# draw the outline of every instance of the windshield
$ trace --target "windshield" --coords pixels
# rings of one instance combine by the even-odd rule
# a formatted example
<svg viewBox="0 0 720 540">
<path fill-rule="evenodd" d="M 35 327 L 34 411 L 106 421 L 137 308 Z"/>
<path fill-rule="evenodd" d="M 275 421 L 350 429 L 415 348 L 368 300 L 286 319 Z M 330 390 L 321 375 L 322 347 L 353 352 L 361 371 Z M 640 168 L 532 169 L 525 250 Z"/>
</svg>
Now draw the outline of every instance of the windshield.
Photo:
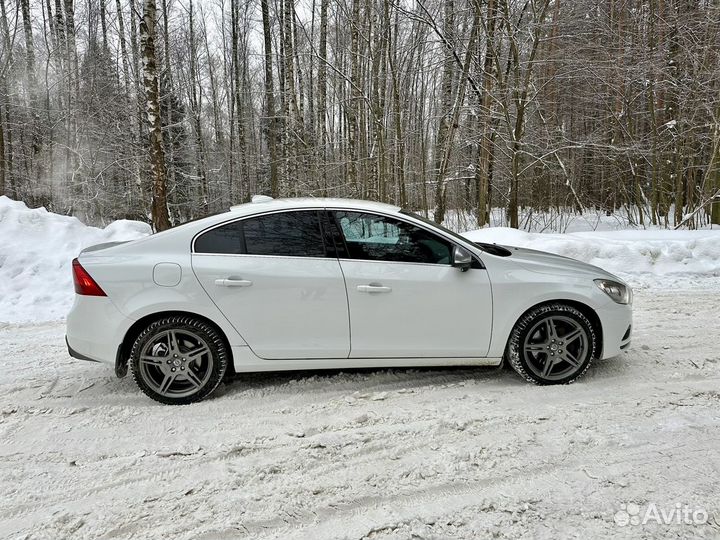
<svg viewBox="0 0 720 540">
<path fill-rule="evenodd" d="M 429 219 L 415 213 L 406 211 L 401 211 L 400 213 L 417 219 L 439 229 L 455 238 L 474 245 L 486 252 L 496 256 L 506 257 L 512 254 L 509 250 L 496 244 L 491 244 L 483 242 L 474 242 L 458 233 L 447 228 Z"/>
</svg>

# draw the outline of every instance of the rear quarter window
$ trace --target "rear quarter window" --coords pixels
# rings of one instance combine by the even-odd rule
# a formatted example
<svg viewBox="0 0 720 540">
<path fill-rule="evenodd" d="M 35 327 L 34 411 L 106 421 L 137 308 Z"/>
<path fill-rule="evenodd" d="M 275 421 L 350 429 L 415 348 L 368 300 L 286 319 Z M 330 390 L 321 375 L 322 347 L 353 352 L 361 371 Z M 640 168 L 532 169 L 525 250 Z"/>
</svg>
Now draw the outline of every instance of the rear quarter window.
<svg viewBox="0 0 720 540">
<path fill-rule="evenodd" d="M 217 227 L 200 235 L 195 242 L 195 253 L 224 254 L 241 254 L 245 253 L 242 226 L 242 221 L 238 221 Z"/>
</svg>

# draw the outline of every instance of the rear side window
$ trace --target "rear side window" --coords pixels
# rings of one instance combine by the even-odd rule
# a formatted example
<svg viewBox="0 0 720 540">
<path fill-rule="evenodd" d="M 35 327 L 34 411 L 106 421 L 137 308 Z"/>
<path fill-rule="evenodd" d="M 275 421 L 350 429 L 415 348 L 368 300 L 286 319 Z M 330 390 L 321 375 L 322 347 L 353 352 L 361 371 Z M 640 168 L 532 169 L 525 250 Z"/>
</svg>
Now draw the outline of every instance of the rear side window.
<svg viewBox="0 0 720 540">
<path fill-rule="evenodd" d="M 195 253 L 201 253 L 266 255 L 308 257 L 326 257 L 326 249 L 320 227 L 317 211 L 298 211 L 272 214 L 250 218 L 220 226 L 199 236 L 195 242 Z"/>
<path fill-rule="evenodd" d="M 195 240 L 195 252 L 200 253 L 223 254 L 244 254 L 244 243 L 242 231 L 242 221 L 236 221 L 213 229 L 204 233 Z"/>
<path fill-rule="evenodd" d="M 243 221 L 246 250 L 246 254 L 290 256 L 321 257 L 327 255 L 320 229 L 317 211 L 299 211 L 273 214 L 248 219 Z"/>
</svg>

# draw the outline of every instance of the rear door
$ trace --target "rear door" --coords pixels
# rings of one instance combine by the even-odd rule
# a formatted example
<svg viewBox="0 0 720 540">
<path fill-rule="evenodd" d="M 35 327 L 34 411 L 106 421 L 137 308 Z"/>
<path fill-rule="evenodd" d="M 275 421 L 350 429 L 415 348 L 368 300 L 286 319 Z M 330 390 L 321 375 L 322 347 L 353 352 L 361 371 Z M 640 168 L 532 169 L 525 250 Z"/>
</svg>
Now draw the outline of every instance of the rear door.
<svg viewBox="0 0 720 540">
<path fill-rule="evenodd" d="M 221 225 L 203 233 L 195 239 L 192 257 L 193 270 L 206 292 L 257 355 L 266 359 L 347 358 L 350 346 L 348 306 L 343 276 L 331 238 L 326 237 L 319 220 L 327 219 L 324 213 L 313 210 L 294 210 L 254 216 Z"/>
<path fill-rule="evenodd" d="M 451 265 L 453 243 L 430 230 L 391 216 L 363 212 L 335 210 L 329 214 L 342 235 L 339 256 L 346 283 L 351 323 L 351 358 L 397 357 L 485 357 L 489 348 L 492 322 L 492 297 L 488 274 L 479 261 L 465 273 Z"/>
</svg>

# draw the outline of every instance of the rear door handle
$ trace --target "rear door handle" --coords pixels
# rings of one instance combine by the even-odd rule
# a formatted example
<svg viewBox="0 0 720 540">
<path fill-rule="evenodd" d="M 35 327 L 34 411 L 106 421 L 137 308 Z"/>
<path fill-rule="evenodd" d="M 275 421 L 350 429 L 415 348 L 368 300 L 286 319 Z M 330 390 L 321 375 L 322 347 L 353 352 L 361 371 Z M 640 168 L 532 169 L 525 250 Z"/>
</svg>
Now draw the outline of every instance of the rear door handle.
<svg viewBox="0 0 720 540">
<path fill-rule="evenodd" d="M 360 285 L 356 287 L 359 292 L 370 293 L 388 293 L 392 291 L 391 287 L 382 286 L 378 285 L 369 285 Z"/>
<path fill-rule="evenodd" d="M 232 278 L 225 278 L 223 279 L 219 279 L 215 280 L 215 285 L 225 287 L 247 287 L 252 286 L 253 282 L 249 280 L 238 279 Z"/>
</svg>

